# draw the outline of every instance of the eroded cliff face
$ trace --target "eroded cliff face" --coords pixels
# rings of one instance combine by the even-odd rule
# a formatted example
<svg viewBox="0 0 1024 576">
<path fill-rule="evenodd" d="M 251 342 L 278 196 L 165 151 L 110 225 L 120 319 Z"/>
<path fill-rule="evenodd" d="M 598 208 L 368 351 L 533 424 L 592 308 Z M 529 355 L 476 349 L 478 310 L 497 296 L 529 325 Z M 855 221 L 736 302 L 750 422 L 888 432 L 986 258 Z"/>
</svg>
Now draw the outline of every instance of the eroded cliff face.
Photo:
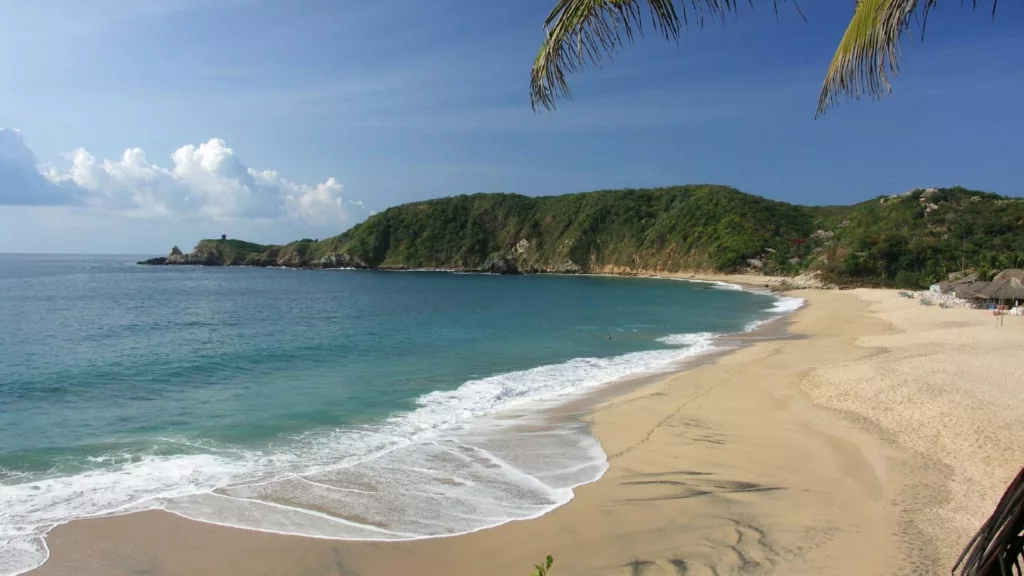
<svg viewBox="0 0 1024 576">
<path fill-rule="evenodd" d="M 509 244 L 508 248 L 490 253 L 480 264 L 464 261 L 447 262 L 439 266 L 413 266 L 401 261 L 385 260 L 374 264 L 341 248 L 324 252 L 322 242 L 300 242 L 282 246 L 265 246 L 237 241 L 217 240 L 204 240 L 199 242 L 191 253 L 183 253 L 176 245 L 166 257 L 159 257 L 138 262 L 147 265 L 242 266 L 317 269 L 347 269 L 390 270 L 431 269 L 486 273 L 506 275 L 527 274 L 566 274 L 609 273 L 626 275 L 653 274 L 668 271 L 652 268 L 630 267 L 617 267 L 613 270 L 594 261 L 578 262 L 572 258 L 573 242 L 569 239 L 563 242 L 553 251 L 542 252 L 539 248 L 540 241 L 524 237 Z"/>
<path fill-rule="evenodd" d="M 239 266 L 317 269 L 408 270 L 413 268 L 398 264 L 383 264 L 372 266 L 362 259 L 343 252 L 331 252 L 317 257 L 315 250 L 301 245 L 271 246 L 262 252 L 241 254 L 218 247 L 215 241 L 203 241 L 190 253 L 183 253 L 176 245 L 166 257 L 153 258 L 138 263 L 150 265 Z M 556 257 L 554 262 L 543 262 L 529 239 L 523 238 L 507 250 L 491 253 L 480 267 L 467 267 L 461 266 L 434 268 L 438 270 L 486 273 L 504 275 L 531 274 L 601 274 L 625 276 L 655 276 L 661 274 L 678 274 L 679 271 L 645 267 L 616 266 L 600 265 L 592 262 L 585 267 L 564 256 Z M 809 288 L 833 288 L 834 285 L 824 280 L 818 271 L 792 277 L 765 277 L 765 287 L 773 291 L 782 291 Z M 715 269 L 695 270 L 688 271 L 697 274 L 720 274 Z M 752 268 L 744 272 L 757 277 L 762 271 Z"/>
<path fill-rule="evenodd" d="M 488 256 L 478 271 L 499 274 L 527 274 L 542 273 L 575 274 L 588 272 L 583 265 L 572 260 L 563 250 L 548 261 L 536 250 L 536 242 L 526 238 L 521 238 L 507 250 L 495 252 Z"/>
<path fill-rule="evenodd" d="M 320 255 L 312 244 L 296 244 L 284 246 L 270 246 L 259 252 L 250 252 L 234 249 L 220 241 L 209 241 L 203 240 L 189 253 L 184 253 L 175 245 L 167 256 L 148 259 L 137 263 L 148 265 L 241 266 L 322 269 L 363 269 L 402 270 L 414 268 L 403 264 L 383 263 L 374 266 L 357 256 L 344 252 L 333 251 Z M 570 274 L 585 273 L 586 269 L 566 256 L 557 257 L 554 262 L 546 262 L 533 248 L 533 243 L 524 237 L 507 250 L 492 253 L 480 266 L 446 266 L 440 269 L 501 274 L 525 274 L 548 273 Z"/>
</svg>

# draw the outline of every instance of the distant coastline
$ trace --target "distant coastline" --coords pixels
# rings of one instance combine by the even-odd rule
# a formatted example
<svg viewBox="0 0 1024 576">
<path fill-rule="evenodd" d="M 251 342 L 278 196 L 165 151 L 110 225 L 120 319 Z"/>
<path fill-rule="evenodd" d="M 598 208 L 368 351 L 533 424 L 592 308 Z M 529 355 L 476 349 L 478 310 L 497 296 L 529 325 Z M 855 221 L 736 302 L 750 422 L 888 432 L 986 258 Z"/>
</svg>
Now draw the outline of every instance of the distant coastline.
<svg viewBox="0 0 1024 576">
<path fill-rule="evenodd" d="M 808 207 L 773 201 L 721 186 L 699 185 L 643 190 L 616 190 L 548 197 L 530 197 L 507 194 L 481 194 L 445 198 L 396 206 L 377 214 L 340 235 L 325 239 L 304 239 L 283 245 L 265 245 L 228 238 L 201 240 L 188 254 L 175 246 L 167 256 L 140 261 L 149 265 L 250 266 L 316 269 L 423 270 L 504 274 L 602 274 L 631 275 L 740 274 L 795 278 L 787 287 L 849 286 L 923 288 L 967 267 L 984 276 L 1024 259 L 1024 229 L 1000 222 L 1024 222 L 1024 200 L 958 188 L 918 189 L 849 206 Z"/>
<path fill-rule="evenodd" d="M 794 277 L 761 275 L 751 271 L 727 273 L 712 271 L 695 271 L 677 272 L 610 267 L 592 271 L 568 272 L 538 269 L 528 274 L 548 275 L 604 276 L 626 278 L 674 279 L 705 283 L 721 283 L 735 285 L 740 288 L 755 291 L 781 292 L 799 289 L 827 289 L 835 288 L 815 275 L 807 275 Z M 174 249 L 168 257 L 157 257 L 137 262 L 136 265 L 153 266 L 182 266 L 283 269 L 318 271 L 341 271 L 439 273 L 501 276 L 514 275 L 519 273 L 499 272 L 466 268 L 385 266 L 375 268 L 351 266 L 304 266 L 241 264 L 225 264 L 216 257 L 210 258 L 208 247 L 218 241 L 204 240 L 199 243 L 204 247 L 185 255 Z M 191 255 L 196 253 L 201 254 L 198 258 Z"/>
</svg>

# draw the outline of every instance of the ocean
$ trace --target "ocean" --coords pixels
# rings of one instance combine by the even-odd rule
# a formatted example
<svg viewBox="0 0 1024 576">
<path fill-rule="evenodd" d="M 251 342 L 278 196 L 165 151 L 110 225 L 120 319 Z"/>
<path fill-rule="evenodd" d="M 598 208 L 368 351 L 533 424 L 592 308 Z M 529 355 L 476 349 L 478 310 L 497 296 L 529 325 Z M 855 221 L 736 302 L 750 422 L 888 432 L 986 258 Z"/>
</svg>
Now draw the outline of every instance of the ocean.
<svg viewBox="0 0 1024 576">
<path fill-rule="evenodd" d="M 797 308 L 801 301 L 742 291 L 733 286 L 657 279 L 566 276 L 496 276 L 430 272 L 387 272 L 138 266 L 131 256 L 0 255 L 0 574 L 19 574 L 44 562 L 48 553 L 43 537 L 53 526 L 78 518 L 160 509 L 205 522 L 321 538 L 400 540 L 459 534 L 543 514 L 571 500 L 574 487 L 598 479 L 608 467 L 602 447 L 581 422 L 544 419 L 545 410 L 617 379 L 670 369 L 715 347 L 715 336 L 740 332 Z"/>
</svg>

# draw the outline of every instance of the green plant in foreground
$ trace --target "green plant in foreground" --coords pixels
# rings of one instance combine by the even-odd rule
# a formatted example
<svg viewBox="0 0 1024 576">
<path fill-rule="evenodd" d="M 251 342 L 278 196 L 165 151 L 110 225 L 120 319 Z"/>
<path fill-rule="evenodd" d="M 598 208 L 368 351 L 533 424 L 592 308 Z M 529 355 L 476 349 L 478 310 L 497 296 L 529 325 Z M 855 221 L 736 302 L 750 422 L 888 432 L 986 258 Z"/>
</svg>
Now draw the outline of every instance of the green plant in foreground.
<svg viewBox="0 0 1024 576">
<path fill-rule="evenodd" d="M 550 554 L 546 558 L 544 563 L 535 565 L 535 569 L 531 574 L 531 576 L 547 576 L 548 573 L 553 563 L 553 558 Z"/>
</svg>

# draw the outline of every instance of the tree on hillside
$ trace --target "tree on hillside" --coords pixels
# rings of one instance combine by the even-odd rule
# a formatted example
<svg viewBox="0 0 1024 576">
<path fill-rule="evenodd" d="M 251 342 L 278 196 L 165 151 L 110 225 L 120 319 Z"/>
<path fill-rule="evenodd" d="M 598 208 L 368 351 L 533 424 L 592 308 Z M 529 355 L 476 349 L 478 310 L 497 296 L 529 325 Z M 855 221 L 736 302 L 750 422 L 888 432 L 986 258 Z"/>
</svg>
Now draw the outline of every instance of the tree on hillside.
<svg viewBox="0 0 1024 576">
<path fill-rule="evenodd" d="M 668 40 L 677 40 L 686 26 L 720 22 L 744 4 L 754 5 L 753 0 L 558 0 L 545 22 L 546 37 L 533 66 L 531 80 L 531 98 L 534 109 L 554 107 L 558 99 L 572 97 L 566 77 L 596 64 L 644 32 L 644 25 Z M 923 35 L 928 16 L 938 0 L 857 0 L 852 18 L 827 71 L 819 97 L 817 115 L 821 115 L 844 95 L 853 99 L 868 96 L 878 98 L 890 92 L 889 77 L 898 74 L 900 42 L 914 22 L 918 22 Z M 802 17 L 797 0 L 791 0 L 793 10 Z M 788 0 L 771 0 L 777 15 L 780 3 Z M 993 15 L 999 0 L 992 0 Z M 977 8 L 979 0 L 971 0 L 972 7 Z"/>
</svg>

